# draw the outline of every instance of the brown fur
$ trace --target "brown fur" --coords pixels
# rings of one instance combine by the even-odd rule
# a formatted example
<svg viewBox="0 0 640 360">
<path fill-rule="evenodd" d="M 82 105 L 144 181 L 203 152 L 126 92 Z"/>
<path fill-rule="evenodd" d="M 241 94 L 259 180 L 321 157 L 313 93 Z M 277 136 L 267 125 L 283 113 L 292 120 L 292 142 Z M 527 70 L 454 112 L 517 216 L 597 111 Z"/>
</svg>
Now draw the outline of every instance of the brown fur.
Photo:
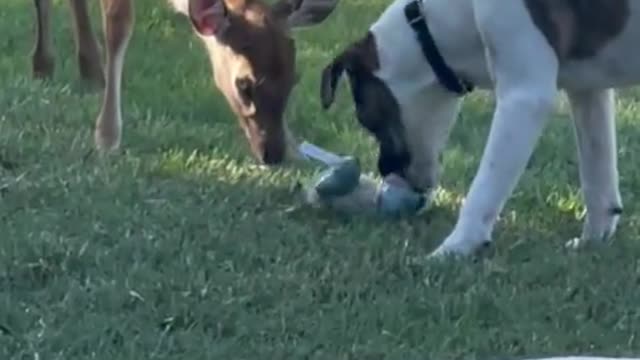
<svg viewBox="0 0 640 360">
<path fill-rule="evenodd" d="M 195 31 L 200 34 L 208 48 L 217 87 L 224 95 L 245 133 L 254 154 L 265 163 L 279 163 L 285 158 L 288 142 L 288 135 L 284 118 L 284 112 L 291 92 L 297 80 L 295 65 L 295 44 L 289 33 L 292 27 L 312 25 L 322 21 L 331 13 L 337 4 L 337 0 L 281 0 L 270 6 L 262 0 L 224 0 L 225 15 L 220 14 L 220 3 L 213 0 L 191 0 L 189 13 Z M 219 9 L 214 13 L 208 12 L 202 9 Z M 215 29 L 212 36 L 211 24 Z"/>
<path fill-rule="evenodd" d="M 547 39 L 561 60 L 567 59 L 574 60 L 579 60 L 595 56 L 599 50 L 624 30 L 630 14 L 629 0 L 525 0 L 525 3 L 534 22 Z"/>
<path fill-rule="evenodd" d="M 266 163 L 279 163 L 285 158 L 286 132 L 283 115 L 289 95 L 296 81 L 294 42 L 288 34 L 290 27 L 310 25 L 324 20 L 334 9 L 338 0 L 281 0 L 272 6 L 261 0 L 219 0 L 224 2 L 225 10 L 224 19 L 215 14 L 213 19 L 227 25 L 216 37 L 218 46 L 214 49 L 209 48 L 216 84 L 239 119 L 256 157 Z M 119 98 L 120 94 L 119 81 L 123 70 L 114 65 L 118 55 L 124 57 L 134 25 L 134 12 L 132 0 L 101 0 L 103 25 L 105 36 L 106 60 L 103 73 L 98 44 L 92 31 L 85 0 L 69 0 L 72 11 L 79 69 L 82 77 L 105 87 L 102 109 L 96 122 L 95 142 L 100 149 L 115 149 L 120 145 L 121 132 Z M 50 30 L 50 0 L 34 0 L 36 11 L 36 40 L 32 55 L 33 76 L 43 78 L 50 77 L 55 69 Z M 194 25 L 194 31 L 198 32 L 194 15 L 205 17 L 210 16 L 202 10 L 211 7 L 212 0 L 191 0 L 189 4 L 189 15 Z M 234 80 L 227 75 L 232 72 L 238 74 Z"/>
<path fill-rule="evenodd" d="M 119 106 L 121 89 L 118 81 L 122 76 L 122 68 L 118 69 L 115 63 L 118 54 L 124 55 L 127 49 L 129 39 L 132 33 L 134 24 L 134 12 L 132 0 L 101 0 L 105 36 L 106 58 L 105 68 L 106 80 L 106 88 L 103 99 L 103 103 L 101 111 L 96 122 L 95 141 L 98 147 L 102 149 L 115 149 L 119 147 L 121 138 L 122 126 L 120 116 L 121 110 Z"/>
<path fill-rule="evenodd" d="M 293 40 L 286 34 L 286 28 L 277 23 L 264 3 L 257 1 L 248 1 L 241 7 L 236 3 L 229 2 L 229 29 L 218 37 L 218 46 L 210 47 L 209 51 L 214 73 L 216 86 L 224 95 L 246 133 L 253 152 L 264 159 L 266 163 L 277 162 L 284 157 L 286 149 L 286 139 L 283 116 L 290 93 L 295 83 L 295 48 Z M 236 77 L 232 79 L 227 69 L 236 69 Z M 261 132 L 270 135 L 263 137 L 257 136 Z M 241 95 L 243 86 L 246 90 L 246 96 Z"/>
<path fill-rule="evenodd" d="M 122 76 L 121 69 L 117 69 L 114 65 L 118 53 L 125 54 L 127 49 L 127 43 L 133 29 L 134 19 L 132 0 L 101 0 L 103 29 L 106 37 L 106 53 L 105 72 L 103 68 L 98 44 L 92 29 L 85 0 L 69 0 L 73 18 L 73 26 L 76 49 L 76 57 L 81 77 L 102 87 L 106 87 L 103 97 L 103 105 L 96 121 L 95 138 L 96 144 L 100 149 L 111 150 L 119 147 L 121 132 L 121 126 L 119 117 L 120 111 L 118 98 L 120 93 L 117 80 Z M 55 70 L 55 63 L 52 51 L 52 43 L 50 25 L 50 0 L 34 0 L 36 11 L 36 40 L 32 54 L 32 70 L 35 77 L 42 78 L 50 78 Z"/>
</svg>

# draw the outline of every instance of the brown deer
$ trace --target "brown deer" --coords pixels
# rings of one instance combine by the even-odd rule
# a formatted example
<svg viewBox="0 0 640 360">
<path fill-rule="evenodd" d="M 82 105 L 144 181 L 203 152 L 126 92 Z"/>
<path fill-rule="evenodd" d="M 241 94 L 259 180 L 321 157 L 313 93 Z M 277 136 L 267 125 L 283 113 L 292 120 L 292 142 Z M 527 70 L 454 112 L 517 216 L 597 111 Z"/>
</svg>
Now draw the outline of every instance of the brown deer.
<svg viewBox="0 0 640 360">
<path fill-rule="evenodd" d="M 201 38 L 209 54 L 216 86 L 221 91 L 244 131 L 253 153 L 260 162 L 271 165 L 282 163 L 286 159 L 289 137 L 287 127 L 283 116 L 290 93 L 296 82 L 296 52 L 294 42 L 290 35 L 291 29 L 320 23 L 330 15 L 336 7 L 338 0 L 279 0 L 270 6 L 263 0 L 169 0 L 177 11 L 188 17 L 196 34 Z M 102 107 L 95 124 L 95 142 L 98 149 L 113 150 L 119 148 L 122 132 L 121 87 L 122 74 L 127 48 L 134 26 L 133 0 L 101 0 L 102 18 L 105 37 L 106 61 L 103 68 L 98 44 L 92 30 L 85 0 L 69 0 L 73 16 L 76 56 L 81 77 L 104 87 Z M 50 29 L 50 0 L 34 0 L 37 18 L 36 39 L 32 55 L 32 68 L 35 78 L 49 78 L 55 70 Z"/>
</svg>

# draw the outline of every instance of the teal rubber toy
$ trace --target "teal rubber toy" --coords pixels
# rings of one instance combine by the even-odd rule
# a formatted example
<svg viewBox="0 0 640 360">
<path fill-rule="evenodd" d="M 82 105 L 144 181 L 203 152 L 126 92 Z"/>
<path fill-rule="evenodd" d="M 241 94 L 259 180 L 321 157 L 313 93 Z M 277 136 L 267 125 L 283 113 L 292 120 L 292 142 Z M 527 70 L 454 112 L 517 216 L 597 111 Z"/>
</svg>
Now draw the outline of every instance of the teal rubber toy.
<svg viewBox="0 0 640 360">
<path fill-rule="evenodd" d="M 405 184 L 392 181 L 388 178 L 383 180 L 378 191 L 378 197 L 377 201 L 379 213 L 389 216 L 397 216 L 412 215 L 421 211 L 427 204 L 427 197 L 423 194 L 418 193 Z M 390 175 L 391 178 L 396 175 Z"/>
<path fill-rule="evenodd" d="M 300 153 L 307 158 L 317 160 L 326 167 L 322 170 L 307 183 L 306 190 L 308 201 L 313 204 L 323 204 L 340 211 L 347 210 L 348 212 L 373 213 L 387 217 L 397 217 L 415 215 L 427 207 L 430 202 L 430 197 L 416 192 L 399 176 L 391 174 L 381 181 L 362 175 L 359 161 L 351 156 L 339 156 L 309 143 L 305 142 L 300 146 Z"/>
<path fill-rule="evenodd" d="M 319 196 L 323 198 L 327 198 L 345 196 L 353 191 L 358 185 L 361 171 L 358 161 L 352 157 L 346 157 L 344 160 L 327 168 L 321 172 L 316 181 L 314 187 Z"/>
</svg>

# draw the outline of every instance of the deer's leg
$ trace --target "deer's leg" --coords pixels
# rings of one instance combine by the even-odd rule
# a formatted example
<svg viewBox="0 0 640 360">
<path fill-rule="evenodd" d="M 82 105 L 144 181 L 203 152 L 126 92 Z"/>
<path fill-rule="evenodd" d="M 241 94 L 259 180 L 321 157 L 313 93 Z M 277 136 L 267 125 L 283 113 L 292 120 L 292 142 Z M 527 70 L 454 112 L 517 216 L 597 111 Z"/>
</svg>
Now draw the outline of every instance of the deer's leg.
<svg viewBox="0 0 640 360">
<path fill-rule="evenodd" d="M 76 47 L 76 58 L 78 63 L 80 74 L 83 79 L 91 81 L 101 86 L 104 86 L 104 75 L 100 53 L 97 41 L 93 31 L 87 7 L 86 0 L 70 0 L 69 2 L 73 16 L 74 36 Z"/>
<path fill-rule="evenodd" d="M 34 77 L 39 78 L 48 78 L 52 76 L 55 65 L 54 58 L 52 54 L 52 39 L 50 23 L 50 0 L 34 0 L 36 16 L 36 22 L 35 26 L 36 34 L 36 38 L 33 50 L 31 55 L 32 59 L 32 72 Z"/>
<path fill-rule="evenodd" d="M 106 76 L 106 85 L 102 108 L 96 123 L 95 136 L 96 146 L 103 150 L 113 150 L 118 148 L 120 143 L 122 127 L 121 108 L 121 84 L 124 62 L 129 40 L 133 32 L 134 20 L 134 12 L 132 0 L 101 0 L 105 38 L 106 58 L 105 70 Z"/>
</svg>

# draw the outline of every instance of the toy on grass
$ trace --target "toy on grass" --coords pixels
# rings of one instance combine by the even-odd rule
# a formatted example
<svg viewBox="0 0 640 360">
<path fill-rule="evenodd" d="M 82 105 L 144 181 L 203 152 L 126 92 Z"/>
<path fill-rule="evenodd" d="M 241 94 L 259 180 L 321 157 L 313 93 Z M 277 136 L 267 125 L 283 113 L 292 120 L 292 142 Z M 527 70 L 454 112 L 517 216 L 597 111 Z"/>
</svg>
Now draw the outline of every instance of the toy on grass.
<svg viewBox="0 0 640 360">
<path fill-rule="evenodd" d="M 354 213 L 366 213 L 394 217 L 418 214 L 428 206 L 431 199 L 426 195 L 414 192 L 404 179 L 394 174 L 389 175 L 380 181 L 361 173 L 359 161 L 351 156 L 340 156 L 330 152 L 308 142 L 303 142 L 297 150 L 304 158 L 318 161 L 326 167 L 303 186 L 305 201 L 316 207 L 327 207 L 341 212 Z"/>
</svg>

